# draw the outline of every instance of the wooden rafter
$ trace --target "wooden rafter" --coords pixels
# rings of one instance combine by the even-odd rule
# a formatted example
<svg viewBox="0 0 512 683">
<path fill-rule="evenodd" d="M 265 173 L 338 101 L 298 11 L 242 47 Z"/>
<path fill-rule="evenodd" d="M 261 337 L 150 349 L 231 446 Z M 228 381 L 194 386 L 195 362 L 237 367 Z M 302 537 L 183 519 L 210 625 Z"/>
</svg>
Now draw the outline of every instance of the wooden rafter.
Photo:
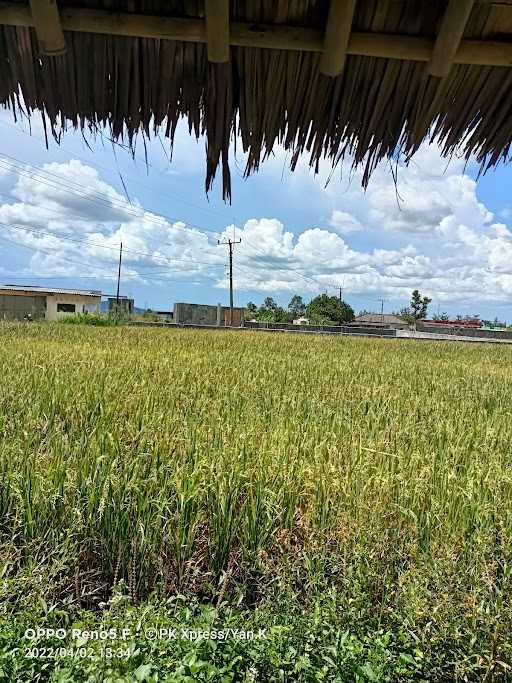
<svg viewBox="0 0 512 683">
<path fill-rule="evenodd" d="M 62 55 L 66 50 L 65 41 L 58 10 L 56 0 L 30 0 L 30 11 L 40 47 L 43 53 L 50 56 Z"/>
<path fill-rule="evenodd" d="M 205 4 L 206 14 L 206 30 L 208 58 L 210 62 L 214 62 L 221 63 L 229 61 L 229 51 L 230 47 L 229 36 L 229 0 L 206 0 Z"/>
<path fill-rule="evenodd" d="M 342 73 L 344 67 L 356 3 L 356 0 L 331 0 L 330 5 L 324 40 L 324 48 L 321 61 L 320 70 L 324 75 L 335 77 Z"/>
<path fill-rule="evenodd" d="M 442 20 L 439 32 L 436 39 L 431 60 L 428 66 L 428 72 L 432 75 L 438 77 L 446 77 L 449 73 L 452 66 L 464 33 L 466 25 L 474 5 L 474 0 L 450 0 Z"/>
<path fill-rule="evenodd" d="M 202 43 L 207 43 L 205 23 L 202 19 L 174 18 L 124 13 L 115 13 L 103 10 L 72 8 L 60 9 L 61 29 L 68 31 Z M 241 22 L 232 22 L 230 26 L 229 43 L 234 46 L 264 48 L 322 53 L 324 49 L 324 36 L 322 32 L 314 29 L 276 25 L 257 25 Z M 403 35 L 365 32 L 351 32 L 346 54 L 425 62 L 431 62 L 435 42 L 428 38 Z M 453 59 L 453 64 L 459 64 L 512 67 L 512 43 L 482 40 L 462 40 Z M 29 7 L 14 3 L 2 3 L 0 7 L 0 24 L 15 26 L 34 27 L 35 23 Z"/>
</svg>

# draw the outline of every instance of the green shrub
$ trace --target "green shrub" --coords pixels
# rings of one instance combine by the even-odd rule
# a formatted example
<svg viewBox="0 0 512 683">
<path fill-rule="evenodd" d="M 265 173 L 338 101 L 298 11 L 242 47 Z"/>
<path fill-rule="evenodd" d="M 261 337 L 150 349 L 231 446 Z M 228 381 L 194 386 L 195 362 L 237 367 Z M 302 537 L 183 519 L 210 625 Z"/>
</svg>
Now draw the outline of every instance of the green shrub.
<svg viewBox="0 0 512 683">
<path fill-rule="evenodd" d="M 60 323 L 68 325 L 82 325 L 105 326 L 116 326 L 125 323 L 127 319 L 125 315 L 121 314 L 84 313 L 75 313 L 63 317 L 59 319 Z"/>
</svg>

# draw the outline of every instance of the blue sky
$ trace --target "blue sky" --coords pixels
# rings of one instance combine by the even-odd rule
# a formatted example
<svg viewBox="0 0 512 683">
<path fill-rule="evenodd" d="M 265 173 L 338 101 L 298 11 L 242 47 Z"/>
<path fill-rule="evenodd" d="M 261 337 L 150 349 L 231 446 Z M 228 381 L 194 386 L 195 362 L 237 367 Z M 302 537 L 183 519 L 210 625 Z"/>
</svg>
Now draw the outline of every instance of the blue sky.
<svg viewBox="0 0 512 683">
<path fill-rule="evenodd" d="M 235 235 L 242 240 L 235 253 L 235 303 L 258 302 L 271 295 L 284 306 L 295 292 L 307 299 L 326 290 L 334 295 L 340 285 L 355 310 L 380 310 L 380 298 L 385 299 L 385 311 L 396 310 L 406 305 L 414 287 L 433 298 L 431 310 L 512 320 L 512 204 L 509 191 L 512 170 L 504 165 L 477 180 L 477 165 L 454 158 L 448 166 L 435 145 L 424 145 L 408 167 L 400 166 L 396 189 L 388 165 L 379 165 L 366 192 L 362 191 L 359 172 L 351 173 L 349 161 L 324 185 L 330 169 L 326 162 L 315 177 L 303 158 L 294 174 L 289 169 L 289 155 L 279 147 L 256 175 L 243 179 L 244 155 L 231 160 L 233 204 L 223 203 L 218 181 L 207 198 L 204 190 L 205 144 L 190 137 L 184 125 L 178 130 L 171 164 L 168 141 L 158 137 L 147 143 L 148 167 L 140 140 L 135 159 L 124 149 L 99 136 L 85 142 L 81 134 L 68 130 L 58 145 L 51 140 L 47 151 L 39 118 L 15 123 L 9 111 L 0 113 L 0 282 L 8 282 L 97 288 L 106 293 L 115 291 L 118 244 L 123 241 L 124 257 L 121 293 L 134 296 L 137 305 L 167 310 L 177 301 L 227 303 L 227 248 L 216 246 L 217 239 Z"/>
</svg>

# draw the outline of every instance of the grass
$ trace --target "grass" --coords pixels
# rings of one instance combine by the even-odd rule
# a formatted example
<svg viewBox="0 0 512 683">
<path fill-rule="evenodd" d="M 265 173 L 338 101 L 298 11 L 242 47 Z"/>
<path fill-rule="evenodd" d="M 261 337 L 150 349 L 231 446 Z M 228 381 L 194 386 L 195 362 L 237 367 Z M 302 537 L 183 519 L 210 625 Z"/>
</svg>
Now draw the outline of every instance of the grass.
<svg viewBox="0 0 512 683">
<path fill-rule="evenodd" d="M 47 622 L 116 613 L 112 602 L 118 592 L 137 614 L 163 609 L 180 594 L 201 608 L 208 604 L 224 622 L 229 608 L 243 624 L 260 619 L 277 627 L 286 618 L 303 635 L 299 638 L 277 631 L 263 650 L 228 651 L 242 662 L 226 675 L 213 655 L 201 654 L 215 674 L 183 673 L 192 680 L 246 680 L 239 671 L 257 669 L 262 680 L 508 680 L 511 660 L 512 421 L 512 347 L 234 332 L 1 324 L 0 364 L 4 368 L 0 396 L 0 568 L 3 618 L 13 625 L 6 653 L 35 614 Z M 118 680 L 136 680 L 135 669 L 151 661 L 140 680 L 181 680 L 176 672 L 190 654 L 167 646 L 166 655 L 140 646 L 135 668 L 117 670 Z M 292 642 L 298 657 L 308 657 L 306 630 L 326 647 L 337 646 L 330 655 L 343 677 L 323 673 L 320 661 L 297 672 L 285 661 Z M 50 669 L 26 670 L 22 661 L 16 680 L 48 680 Z M 82 672 L 72 671 L 70 680 L 96 680 L 84 663 Z M 263 664 L 265 653 L 282 659 L 282 666 Z M 168 668 L 154 677 L 159 656 Z"/>
</svg>

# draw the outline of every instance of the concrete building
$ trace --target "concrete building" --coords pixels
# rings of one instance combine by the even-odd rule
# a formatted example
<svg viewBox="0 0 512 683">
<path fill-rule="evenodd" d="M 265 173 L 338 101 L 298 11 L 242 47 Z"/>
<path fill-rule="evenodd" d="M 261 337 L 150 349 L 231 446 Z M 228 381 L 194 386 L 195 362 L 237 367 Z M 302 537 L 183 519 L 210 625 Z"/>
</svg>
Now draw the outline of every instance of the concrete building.
<svg viewBox="0 0 512 683">
<path fill-rule="evenodd" d="M 94 312 L 99 310 L 101 299 L 101 292 L 97 290 L 89 290 L 50 288 L 35 286 L 13 285 L 0 285 L 0 320 L 22 320 L 29 316 L 34 320 L 42 319 L 51 320 L 56 320 L 64 316 L 75 313 Z"/>
</svg>

